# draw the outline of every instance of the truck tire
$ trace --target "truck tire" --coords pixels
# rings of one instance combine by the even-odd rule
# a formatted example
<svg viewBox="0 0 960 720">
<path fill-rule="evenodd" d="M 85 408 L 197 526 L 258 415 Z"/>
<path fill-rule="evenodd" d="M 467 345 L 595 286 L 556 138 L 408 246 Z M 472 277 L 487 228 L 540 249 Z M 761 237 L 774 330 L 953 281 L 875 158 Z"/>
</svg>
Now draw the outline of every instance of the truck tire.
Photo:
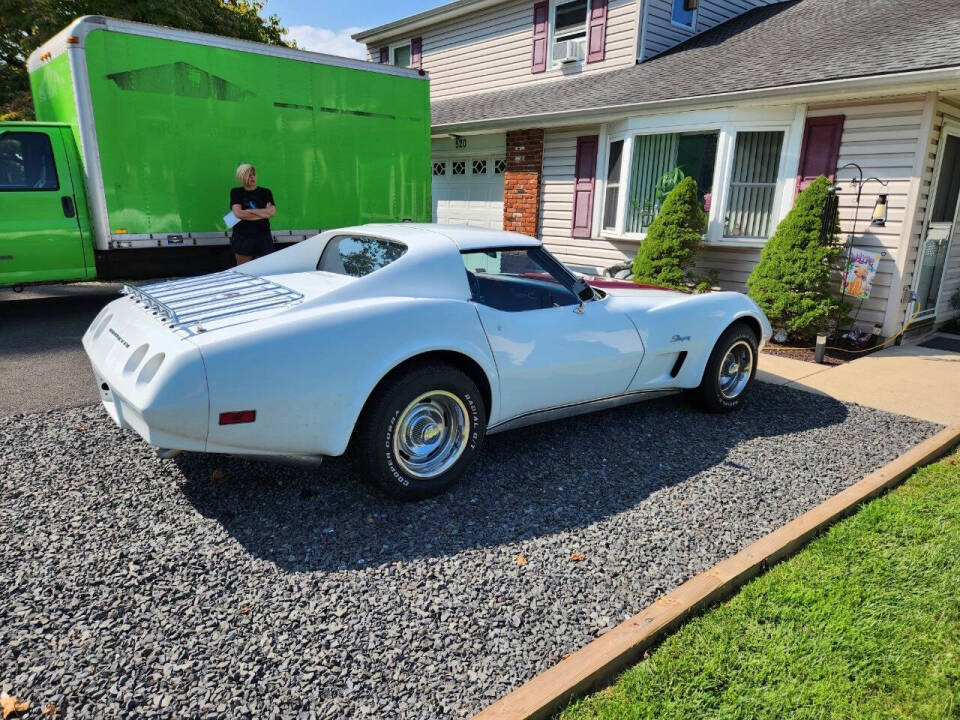
<svg viewBox="0 0 960 720">
<path fill-rule="evenodd" d="M 477 385 L 464 373 L 451 365 L 431 364 L 416 367 L 377 392 L 370 400 L 360 418 L 354 450 L 355 458 L 368 483 L 385 496 L 406 501 L 418 500 L 436 496 L 454 485 L 478 455 L 484 439 L 486 411 Z"/>
<path fill-rule="evenodd" d="M 730 326 L 719 338 L 712 351 L 705 368 L 700 386 L 695 390 L 695 396 L 700 406 L 707 411 L 717 413 L 729 412 L 741 406 L 745 395 L 756 374 L 758 347 L 758 340 L 752 329 L 744 323 L 738 322 Z"/>
</svg>

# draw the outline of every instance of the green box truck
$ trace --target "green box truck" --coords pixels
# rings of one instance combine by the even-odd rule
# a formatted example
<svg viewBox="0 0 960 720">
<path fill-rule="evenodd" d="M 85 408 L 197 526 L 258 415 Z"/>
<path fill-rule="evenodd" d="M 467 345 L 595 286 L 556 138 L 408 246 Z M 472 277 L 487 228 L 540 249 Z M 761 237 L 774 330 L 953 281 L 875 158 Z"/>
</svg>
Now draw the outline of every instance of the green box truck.
<svg viewBox="0 0 960 720">
<path fill-rule="evenodd" d="M 331 227 L 378 221 L 431 220 L 429 82 L 422 72 L 228 38 L 94 16 L 81 17 L 29 56 L 28 65 L 37 121 L 0 123 L 0 287 L 45 282 L 184 274 L 222 267 L 230 262 L 229 231 L 224 221 L 238 163 L 254 163 L 259 181 L 273 191 L 278 212 L 272 222 L 276 243 L 292 243 Z"/>
</svg>

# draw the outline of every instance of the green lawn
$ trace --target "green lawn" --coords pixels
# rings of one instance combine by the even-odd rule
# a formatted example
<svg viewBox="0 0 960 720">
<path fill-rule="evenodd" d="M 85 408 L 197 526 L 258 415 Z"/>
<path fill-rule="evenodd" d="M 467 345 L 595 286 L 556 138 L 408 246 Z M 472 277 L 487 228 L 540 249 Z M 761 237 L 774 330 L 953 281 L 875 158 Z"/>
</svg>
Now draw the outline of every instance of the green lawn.
<svg viewBox="0 0 960 720">
<path fill-rule="evenodd" d="M 564 720 L 592 718 L 745 718 L 865 718 L 960 719 L 960 451 L 915 473 L 904 486 L 868 505 L 824 534 L 795 556 L 748 584 L 733 598 L 698 617 L 664 640 L 644 661 L 625 672 L 614 686 L 576 703 L 559 716 Z"/>
</svg>

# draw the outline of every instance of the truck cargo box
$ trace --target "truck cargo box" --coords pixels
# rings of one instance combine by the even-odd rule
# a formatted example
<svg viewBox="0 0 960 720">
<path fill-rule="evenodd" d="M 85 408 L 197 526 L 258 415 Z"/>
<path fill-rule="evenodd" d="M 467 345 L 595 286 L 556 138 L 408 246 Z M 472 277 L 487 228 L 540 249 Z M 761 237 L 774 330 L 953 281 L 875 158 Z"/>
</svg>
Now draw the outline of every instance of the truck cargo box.
<svg viewBox="0 0 960 720">
<path fill-rule="evenodd" d="M 230 237 L 224 219 L 237 165 L 245 161 L 257 166 L 258 182 L 272 190 L 278 212 L 271 222 L 276 242 L 295 242 L 332 227 L 383 221 L 430 221 L 430 118 L 428 78 L 420 71 L 97 16 L 80 18 L 29 56 L 28 65 L 38 121 L 65 123 L 71 128 L 80 153 L 98 266 L 108 267 L 137 250 L 167 250 L 163 256 L 188 248 L 225 251 Z"/>
</svg>

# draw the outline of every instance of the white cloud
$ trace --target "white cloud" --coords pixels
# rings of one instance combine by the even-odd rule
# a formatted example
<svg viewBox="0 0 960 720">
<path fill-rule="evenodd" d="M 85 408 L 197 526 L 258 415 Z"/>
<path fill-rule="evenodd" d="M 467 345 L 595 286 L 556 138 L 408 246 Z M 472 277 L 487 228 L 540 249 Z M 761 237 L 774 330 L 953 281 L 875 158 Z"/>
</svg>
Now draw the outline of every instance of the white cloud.
<svg viewBox="0 0 960 720">
<path fill-rule="evenodd" d="M 366 59 L 366 50 L 364 45 L 353 40 L 350 36 L 364 28 L 352 27 L 338 31 L 307 25 L 289 26 L 287 36 L 296 41 L 298 48 L 312 51 L 353 58 Z"/>
</svg>

